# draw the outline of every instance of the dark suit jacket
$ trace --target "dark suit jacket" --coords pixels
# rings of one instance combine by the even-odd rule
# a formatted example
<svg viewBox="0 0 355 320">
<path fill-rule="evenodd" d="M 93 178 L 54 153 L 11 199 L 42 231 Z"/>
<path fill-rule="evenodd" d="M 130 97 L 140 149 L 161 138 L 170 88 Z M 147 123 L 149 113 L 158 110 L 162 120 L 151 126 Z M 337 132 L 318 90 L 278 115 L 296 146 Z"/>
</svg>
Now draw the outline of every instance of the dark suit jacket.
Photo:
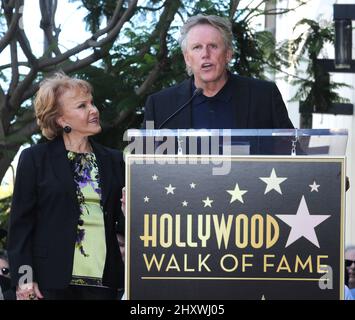
<svg viewBox="0 0 355 320">
<path fill-rule="evenodd" d="M 230 129 L 260 129 L 283 128 L 294 128 L 288 116 L 287 110 L 283 101 L 280 93 L 275 83 L 230 74 L 230 80 L 235 88 L 232 99 L 234 107 L 234 127 Z M 175 86 L 161 91 L 148 97 L 145 108 L 145 114 L 143 127 L 146 127 L 146 120 L 154 121 L 154 128 L 158 129 L 160 125 L 192 96 L 191 82 L 193 78 L 190 78 Z M 193 128 L 192 123 L 192 108 L 190 104 L 179 113 L 166 123 L 163 127 L 171 129 L 186 129 Z M 208 129 L 219 129 L 217 128 L 205 128 Z"/>
<path fill-rule="evenodd" d="M 13 286 L 17 285 L 20 277 L 19 268 L 24 265 L 32 266 L 34 273 L 34 281 L 38 281 L 40 289 L 62 289 L 68 286 L 71 279 L 78 220 L 80 211 L 76 195 L 76 187 L 62 137 L 49 142 L 37 145 L 24 150 L 19 159 L 13 197 L 10 219 L 8 245 L 8 252 Z M 124 183 L 124 169 L 122 155 L 119 151 L 113 150 L 91 142 L 98 164 L 102 194 L 107 253 L 103 277 L 103 284 L 113 288 L 123 288 L 123 281 L 124 269 L 116 236 L 116 229 L 118 222 L 124 230 L 124 224 L 120 201 L 122 187 Z"/>
</svg>

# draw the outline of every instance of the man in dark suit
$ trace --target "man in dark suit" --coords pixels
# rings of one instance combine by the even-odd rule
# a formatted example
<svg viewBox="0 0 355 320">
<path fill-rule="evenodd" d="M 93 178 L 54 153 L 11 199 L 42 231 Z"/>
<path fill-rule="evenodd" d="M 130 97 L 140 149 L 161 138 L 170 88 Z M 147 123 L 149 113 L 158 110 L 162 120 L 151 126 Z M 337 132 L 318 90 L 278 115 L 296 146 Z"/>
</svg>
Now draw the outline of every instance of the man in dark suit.
<svg viewBox="0 0 355 320">
<path fill-rule="evenodd" d="M 243 77 L 231 74 L 227 68 L 233 54 L 232 43 L 233 36 L 230 22 L 223 18 L 216 16 L 208 16 L 198 15 L 190 18 L 182 27 L 180 42 L 188 73 L 191 77 L 176 86 L 163 90 L 148 97 L 145 108 L 144 127 L 148 127 L 147 121 L 154 121 L 154 128 L 181 128 L 185 129 L 192 128 L 220 129 L 227 128 L 257 129 L 276 128 L 293 128 L 280 93 L 275 84 L 270 82 Z"/>
</svg>

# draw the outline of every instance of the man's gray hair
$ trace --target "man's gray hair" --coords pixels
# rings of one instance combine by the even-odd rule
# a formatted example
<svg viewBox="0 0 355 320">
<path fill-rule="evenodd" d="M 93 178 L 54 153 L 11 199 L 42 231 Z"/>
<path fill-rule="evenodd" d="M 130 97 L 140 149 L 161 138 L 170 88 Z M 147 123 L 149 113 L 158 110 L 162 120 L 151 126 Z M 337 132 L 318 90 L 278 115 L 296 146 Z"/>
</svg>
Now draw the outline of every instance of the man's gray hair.
<svg viewBox="0 0 355 320">
<path fill-rule="evenodd" d="M 194 26 L 199 25 L 210 25 L 214 27 L 219 30 L 221 34 L 227 49 L 233 50 L 232 40 L 233 40 L 232 26 L 230 21 L 225 18 L 214 15 L 204 15 L 200 14 L 195 16 L 190 17 L 181 28 L 180 33 L 179 43 L 181 47 L 183 54 L 186 50 L 187 43 L 187 37 L 188 33 Z"/>
</svg>

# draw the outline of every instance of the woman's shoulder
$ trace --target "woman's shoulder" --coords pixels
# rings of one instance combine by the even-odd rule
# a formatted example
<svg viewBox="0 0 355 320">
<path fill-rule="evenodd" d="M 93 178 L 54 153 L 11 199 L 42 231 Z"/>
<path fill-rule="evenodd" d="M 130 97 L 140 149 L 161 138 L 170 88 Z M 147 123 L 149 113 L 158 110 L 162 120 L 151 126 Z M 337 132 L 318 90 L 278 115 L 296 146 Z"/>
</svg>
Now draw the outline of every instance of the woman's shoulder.
<svg viewBox="0 0 355 320">
<path fill-rule="evenodd" d="M 48 149 L 48 146 L 49 142 L 44 142 L 36 144 L 26 147 L 21 151 L 21 155 L 24 156 L 35 155 L 43 153 Z"/>
</svg>

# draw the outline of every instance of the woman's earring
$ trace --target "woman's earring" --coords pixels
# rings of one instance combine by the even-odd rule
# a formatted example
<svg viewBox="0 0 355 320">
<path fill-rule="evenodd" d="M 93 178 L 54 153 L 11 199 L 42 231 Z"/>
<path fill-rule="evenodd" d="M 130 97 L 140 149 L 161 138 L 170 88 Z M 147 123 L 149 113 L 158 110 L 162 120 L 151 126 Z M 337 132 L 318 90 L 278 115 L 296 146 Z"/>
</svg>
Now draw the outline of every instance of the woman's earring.
<svg viewBox="0 0 355 320">
<path fill-rule="evenodd" d="M 65 126 L 63 129 L 64 132 L 68 134 L 70 133 L 72 129 L 71 128 L 70 126 Z"/>
</svg>

